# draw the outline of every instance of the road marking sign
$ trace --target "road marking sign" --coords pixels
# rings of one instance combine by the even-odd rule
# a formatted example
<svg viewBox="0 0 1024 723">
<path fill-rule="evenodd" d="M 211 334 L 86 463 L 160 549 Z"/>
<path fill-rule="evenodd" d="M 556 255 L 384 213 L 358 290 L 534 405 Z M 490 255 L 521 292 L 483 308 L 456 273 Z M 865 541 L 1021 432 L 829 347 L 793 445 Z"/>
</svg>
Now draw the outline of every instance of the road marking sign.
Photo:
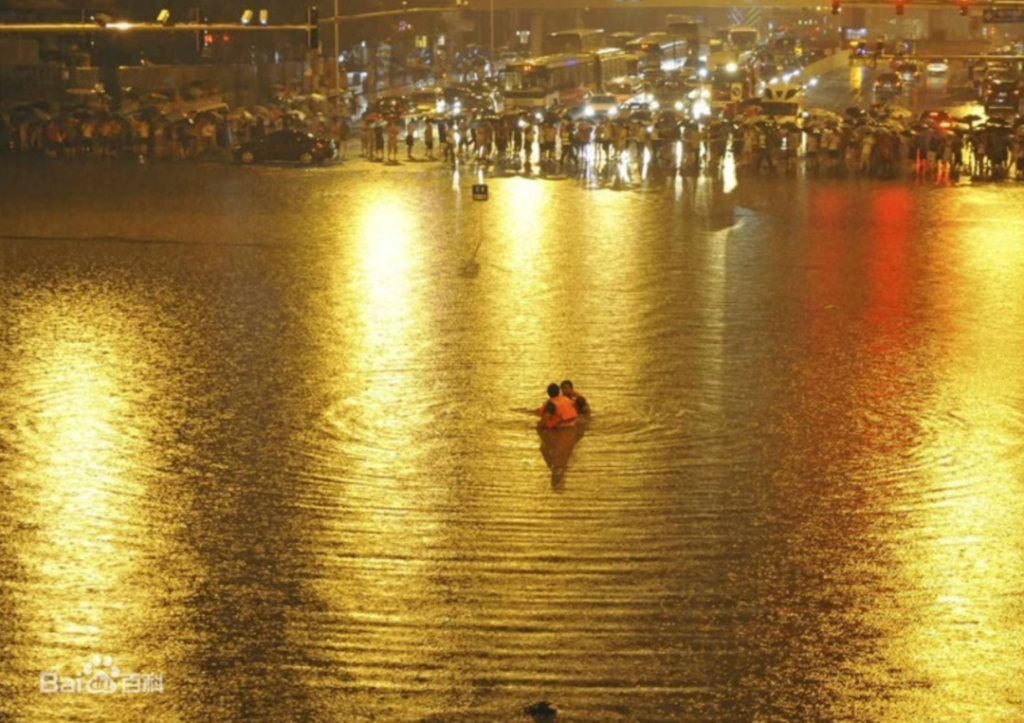
<svg viewBox="0 0 1024 723">
<path fill-rule="evenodd" d="M 472 187 L 472 195 L 474 201 L 488 201 L 488 186 L 485 184 L 474 184 Z"/>
</svg>

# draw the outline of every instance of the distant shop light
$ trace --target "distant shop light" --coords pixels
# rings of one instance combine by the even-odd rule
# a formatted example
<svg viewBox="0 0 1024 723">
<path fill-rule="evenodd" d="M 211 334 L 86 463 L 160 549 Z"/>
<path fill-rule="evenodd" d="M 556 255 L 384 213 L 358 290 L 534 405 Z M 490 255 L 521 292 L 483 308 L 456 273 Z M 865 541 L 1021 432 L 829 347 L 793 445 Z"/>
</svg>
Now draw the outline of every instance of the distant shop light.
<svg viewBox="0 0 1024 723">
<path fill-rule="evenodd" d="M 250 9 L 245 9 L 242 14 L 240 19 L 241 25 L 249 25 L 253 18 L 253 11 Z"/>
<path fill-rule="evenodd" d="M 170 11 L 166 8 L 162 8 L 156 17 L 156 22 L 162 25 L 167 26 L 170 22 Z"/>
</svg>

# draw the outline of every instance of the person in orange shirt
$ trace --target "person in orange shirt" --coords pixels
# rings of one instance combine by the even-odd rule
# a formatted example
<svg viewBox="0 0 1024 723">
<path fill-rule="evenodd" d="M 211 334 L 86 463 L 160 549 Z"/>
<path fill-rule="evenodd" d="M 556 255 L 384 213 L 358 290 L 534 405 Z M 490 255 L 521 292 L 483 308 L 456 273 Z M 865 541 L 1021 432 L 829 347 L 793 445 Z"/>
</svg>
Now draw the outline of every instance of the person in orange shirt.
<svg viewBox="0 0 1024 723">
<path fill-rule="evenodd" d="M 561 394 L 561 389 L 558 384 L 553 383 L 548 386 L 547 391 L 549 399 L 538 411 L 541 418 L 538 424 L 538 429 L 552 429 L 571 426 L 575 423 L 579 415 L 573 401 Z"/>
<path fill-rule="evenodd" d="M 571 380 L 562 380 L 560 387 L 561 394 L 572 401 L 579 415 L 589 415 L 591 412 L 588 402 L 584 396 L 576 391 Z"/>
</svg>

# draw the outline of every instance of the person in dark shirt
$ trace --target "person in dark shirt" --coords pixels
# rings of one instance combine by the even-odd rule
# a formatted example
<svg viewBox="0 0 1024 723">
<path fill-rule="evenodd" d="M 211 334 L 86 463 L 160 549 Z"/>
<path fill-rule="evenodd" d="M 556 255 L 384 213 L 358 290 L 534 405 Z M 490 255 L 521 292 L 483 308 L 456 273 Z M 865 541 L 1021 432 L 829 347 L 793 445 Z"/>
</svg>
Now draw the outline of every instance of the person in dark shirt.
<svg viewBox="0 0 1024 723">
<path fill-rule="evenodd" d="M 576 408 L 579 415 L 589 415 L 591 411 L 589 404 L 585 397 L 579 393 L 575 391 L 573 384 L 571 380 L 562 380 L 560 387 L 561 394 L 571 400 Z"/>
</svg>

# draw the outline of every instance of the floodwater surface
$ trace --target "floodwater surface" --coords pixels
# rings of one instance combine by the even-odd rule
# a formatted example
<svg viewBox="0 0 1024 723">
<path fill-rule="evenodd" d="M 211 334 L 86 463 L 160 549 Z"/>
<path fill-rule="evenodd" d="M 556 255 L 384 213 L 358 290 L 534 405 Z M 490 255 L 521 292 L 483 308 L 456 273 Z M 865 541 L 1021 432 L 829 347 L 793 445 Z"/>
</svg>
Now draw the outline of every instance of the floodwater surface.
<svg viewBox="0 0 1024 723">
<path fill-rule="evenodd" d="M 238 168 L 215 164 L 9 163 L 0 172 L 0 720 L 24 722 L 529 721 L 523 708 L 546 699 L 564 721 L 1019 722 L 1024 700 L 1024 187 L 783 177 L 649 180 L 618 192 L 568 180 L 489 178 L 490 202 L 471 201 L 472 172 L 454 178 L 431 163 L 388 168 L 355 161 L 332 169 Z M 595 411 L 563 474 L 551 474 L 534 425 L 547 383 L 571 377 Z"/>
</svg>

